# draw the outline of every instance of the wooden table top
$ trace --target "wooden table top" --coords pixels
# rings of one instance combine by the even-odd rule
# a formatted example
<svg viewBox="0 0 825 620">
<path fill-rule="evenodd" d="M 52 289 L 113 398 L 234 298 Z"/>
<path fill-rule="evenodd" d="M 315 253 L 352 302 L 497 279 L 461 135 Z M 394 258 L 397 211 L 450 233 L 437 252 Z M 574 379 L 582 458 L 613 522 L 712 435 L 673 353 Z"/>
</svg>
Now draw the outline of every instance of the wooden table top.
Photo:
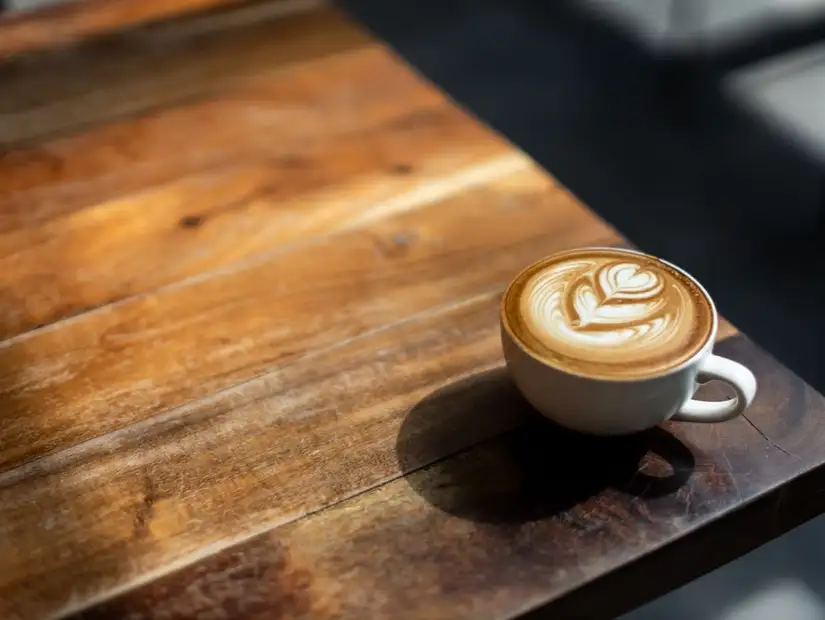
<svg viewBox="0 0 825 620">
<path fill-rule="evenodd" d="M 151 26 L 100 41 L 16 58 L 0 68 L 0 300 L 0 619 L 366 618 L 507 619 L 550 604 L 558 617 L 607 617 L 704 572 L 818 512 L 817 468 L 825 457 L 824 399 L 727 323 L 718 351 L 751 366 L 762 390 L 748 415 L 721 425 L 670 424 L 640 436 L 609 440 L 588 439 L 549 428 L 515 394 L 503 370 L 497 319 L 498 298 L 509 279 L 526 264 L 557 249 L 624 241 L 526 156 L 468 115 L 362 30 L 327 7 L 283 18 L 264 3 L 205 17 Z"/>
</svg>

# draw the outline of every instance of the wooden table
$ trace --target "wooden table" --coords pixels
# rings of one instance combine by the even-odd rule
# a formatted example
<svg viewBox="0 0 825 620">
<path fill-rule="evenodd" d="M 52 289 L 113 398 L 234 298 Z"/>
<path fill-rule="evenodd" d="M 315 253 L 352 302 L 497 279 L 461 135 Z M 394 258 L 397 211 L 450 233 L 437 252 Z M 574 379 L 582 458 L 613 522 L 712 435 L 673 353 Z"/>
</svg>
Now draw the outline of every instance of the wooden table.
<svg viewBox="0 0 825 620">
<path fill-rule="evenodd" d="M 544 607 L 555 618 L 605 618 L 684 582 L 820 512 L 825 400 L 727 323 L 718 350 L 751 366 L 762 389 L 749 415 L 722 425 L 669 425 L 640 436 L 610 440 L 587 439 L 550 428 L 522 402 L 503 373 L 497 321 L 498 295 L 520 267 L 554 250 L 590 244 L 622 244 L 622 238 L 519 151 L 458 108 L 383 46 L 330 8 L 274 17 L 267 3 L 161 24 L 73 47 L 21 56 L 3 66 L 0 117 L 0 369 L 0 618 L 152 619 L 215 618 L 464 618 L 501 620 Z"/>
</svg>

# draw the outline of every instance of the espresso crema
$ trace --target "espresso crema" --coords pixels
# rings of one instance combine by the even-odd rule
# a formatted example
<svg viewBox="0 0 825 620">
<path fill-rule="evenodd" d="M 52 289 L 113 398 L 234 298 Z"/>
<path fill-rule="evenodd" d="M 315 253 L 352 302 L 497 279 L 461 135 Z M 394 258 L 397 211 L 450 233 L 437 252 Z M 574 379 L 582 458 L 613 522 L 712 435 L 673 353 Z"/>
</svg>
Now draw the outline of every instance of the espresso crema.
<svg viewBox="0 0 825 620">
<path fill-rule="evenodd" d="M 504 318 L 512 334 L 534 355 L 557 367 L 584 376 L 611 378 L 636 378 L 661 374 L 687 361 L 702 349 L 712 334 L 716 315 L 707 296 L 695 282 L 675 268 L 647 255 L 610 248 L 597 248 L 571 251 L 552 256 L 532 266 L 520 274 L 508 289 L 503 302 Z"/>
</svg>

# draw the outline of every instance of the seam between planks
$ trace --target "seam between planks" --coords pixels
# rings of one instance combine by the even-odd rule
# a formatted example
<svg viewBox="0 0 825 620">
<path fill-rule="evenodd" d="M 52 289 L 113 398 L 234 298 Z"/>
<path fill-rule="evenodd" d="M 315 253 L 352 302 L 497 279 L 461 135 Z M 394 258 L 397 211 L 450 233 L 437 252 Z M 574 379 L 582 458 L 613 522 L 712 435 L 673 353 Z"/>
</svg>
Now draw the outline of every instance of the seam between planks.
<svg viewBox="0 0 825 620">
<path fill-rule="evenodd" d="M 444 314 L 468 305 L 495 297 L 503 291 L 500 286 L 466 298 L 427 309 L 396 322 L 378 327 L 334 344 L 316 349 L 269 368 L 266 372 L 242 382 L 219 390 L 212 394 L 186 403 L 146 418 L 22 464 L 0 473 L 0 489 L 22 483 L 31 476 L 46 475 L 56 472 L 98 449 L 104 448 L 110 452 L 131 439 L 139 436 L 147 429 L 167 423 L 173 423 L 186 417 L 188 413 L 210 403 L 230 398 L 237 393 L 243 399 L 243 392 L 268 380 L 271 375 L 300 361 L 306 361 L 404 325 Z M 204 420 L 222 415 L 222 413 L 212 414 L 208 412 L 196 419 Z M 254 402 L 260 398 L 253 398 L 248 402 Z"/>
<path fill-rule="evenodd" d="M 443 178 L 415 188 L 396 197 L 374 205 L 357 217 L 327 232 L 292 241 L 272 250 L 255 254 L 247 258 L 196 274 L 150 290 L 127 296 L 112 302 L 86 310 L 74 315 L 61 318 L 51 323 L 22 332 L 0 342 L 1 349 L 26 340 L 38 334 L 62 328 L 98 313 L 111 312 L 132 301 L 180 289 L 221 276 L 229 275 L 266 262 L 275 257 L 337 237 L 344 233 L 356 231 L 371 223 L 413 211 L 428 206 L 462 192 L 531 168 L 535 165 L 528 157 L 517 151 L 513 151 Z"/>
<path fill-rule="evenodd" d="M 230 88 L 218 86 L 208 87 L 193 93 L 186 93 L 174 98 L 155 103 L 151 103 L 129 110 L 111 115 L 104 115 L 100 118 L 82 121 L 57 129 L 32 136 L 12 138 L 0 141 L 0 152 L 17 149 L 35 148 L 45 141 L 55 140 L 76 134 L 84 130 L 112 123 L 126 122 L 158 111 L 181 106 L 204 100 L 238 88 L 253 87 L 259 79 L 276 77 L 283 73 L 299 70 L 306 65 L 323 61 L 330 58 L 356 54 L 368 49 L 381 50 L 386 48 L 381 42 L 369 40 L 365 38 L 364 42 L 350 49 L 334 52 L 317 57 L 291 61 L 276 67 L 262 70 L 254 74 L 241 76 L 232 81 Z M 66 106 L 83 107 L 83 97 L 73 97 L 22 111 L 0 114 L 0 120 L 8 124 L 16 124 L 28 127 L 32 125 L 31 117 L 52 113 L 65 113 L 60 109 Z M 334 8 L 321 3 L 319 10 Z M 301 15 L 302 11 L 296 11 L 294 15 Z"/>
<path fill-rule="evenodd" d="M 201 561 L 260 536 L 276 530 L 308 519 L 318 514 L 367 494 L 414 473 L 427 469 L 447 460 L 476 449 L 524 427 L 523 423 L 429 461 L 406 471 L 397 472 L 322 506 L 309 510 L 297 517 L 288 517 L 255 527 L 240 534 L 219 540 L 203 547 L 198 552 L 185 555 L 172 562 L 167 563 L 161 568 L 149 571 L 130 581 L 86 600 L 81 604 L 70 606 L 50 616 L 46 620 L 60 620 L 109 601 L 178 571 L 194 565 Z M 468 298 L 456 303 L 429 310 L 418 314 L 394 325 L 410 322 L 429 315 L 436 315 L 464 305 L 496 296 L 501 292 L 497 289 Z M 502 366 L 501 362 L 472 370 L 473 374 Z M 721 342 L 736 337 L 747 337 L 737 332 L 728 335 L 717 342 Z M 369 335 L 388 329 L 382 328 L 369 333 Z M 338 345 L 325 349 L 325 351 L 334 350 Z M 361 337 L 346 341 L 351 342 Z"/>
<path fill-rule="evenodd" d="M 260 149 L 240 153 L 235 157 L 219 155 L 212 157 L 208 156 L 196 159 L 198 166 L 182 173 L 175 179 L 163 179 L 151 181 L 118 195 L 89 201 L 78 209 L 43 218 L 38 225 L 47 227 L 72 219 L 80 214 L 106 211 L 126 201 L 136 201 L 151 197 L 159 191 L 173 190 L 182 183 L 209 182 L 212 177 L 235 172 L 243 173 L 260 165 L 274 165 L 282 159 L 283 151 Z M 51 200 L 54 193 L 69 191 L 88 182 L 84 180 L 60 182 L 55 188 L 34 187 L 8 192 L 2 199 L 31 202 Z M 309 136 L 298 150 L 302 155 L 305 150 L 312 156 L 331 146 L 322 139 Z M 393 129 L 408 118 L 407 113 L 368 127 L 368 131 L 374 131 L 377 136 L 389 129 Z M 440 112 L 446 109 L 443 101 L 412 107 L 408 117 Z M 363 135 L 364 129 L 351 129 L 335 134 L 335 141 L 345 142 Z M 148 162 L 131 166 L 141 172 L 151 173 L 158 169 L 158 165 Z M 103 176 L 99 184 L 115 184 L 118 177 Z M 22 231 L 0 232 L 0 239 L 20 235 Z M 314 239 L 317 235 L 332 234 L 339 228 L 333 228 L 327 233 L 308 234 L 305 239 Z M 19 254 L 23 249 L 3 256 L 8 258 Z M 240 260 L 250 260 L 257 253 Z M 243 199 L 226 203 L 233 205 Z M 146 292 L 158 290 L 154 288 Z"/>
</svg>

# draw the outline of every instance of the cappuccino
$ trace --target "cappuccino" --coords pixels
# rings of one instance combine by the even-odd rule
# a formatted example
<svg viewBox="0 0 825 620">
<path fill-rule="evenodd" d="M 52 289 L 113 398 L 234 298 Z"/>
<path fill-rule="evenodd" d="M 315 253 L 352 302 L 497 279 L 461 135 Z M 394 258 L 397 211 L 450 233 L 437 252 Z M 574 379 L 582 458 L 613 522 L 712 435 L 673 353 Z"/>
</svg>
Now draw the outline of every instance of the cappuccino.
<svg viewBox="0 0 825 620">
<path fill-rule="evenodd" d="M 712 303 L 699 284 L 678 269 L 651 256 L 631 251 L 608 248 L 589 248 L 559 253 L 531 266 L 517 276 L 505 293 L 502 305 L 502 320 L 505 328 L 532 355 L 547 364 L 577 375 L 607 379 L 636 379 L 661 375 L 689 361 L 703 348 L 714 333 L 716 318 Z"/>
</svg>

